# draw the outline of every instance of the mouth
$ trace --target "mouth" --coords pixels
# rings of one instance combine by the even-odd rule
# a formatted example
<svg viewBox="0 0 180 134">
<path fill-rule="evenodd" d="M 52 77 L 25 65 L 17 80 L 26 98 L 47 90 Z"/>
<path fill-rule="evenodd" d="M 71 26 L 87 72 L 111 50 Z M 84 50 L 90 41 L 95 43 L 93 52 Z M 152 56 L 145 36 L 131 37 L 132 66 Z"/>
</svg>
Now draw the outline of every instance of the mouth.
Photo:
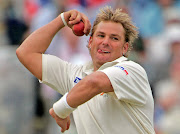
<svg viewBox="0 0 180 134">
<path fill-rule="evenodd" d="M 111 53 L 109 51 L 98 49 L 98 52 L 101 53 L 107 53 L 105 54 Z"/>
</svg>

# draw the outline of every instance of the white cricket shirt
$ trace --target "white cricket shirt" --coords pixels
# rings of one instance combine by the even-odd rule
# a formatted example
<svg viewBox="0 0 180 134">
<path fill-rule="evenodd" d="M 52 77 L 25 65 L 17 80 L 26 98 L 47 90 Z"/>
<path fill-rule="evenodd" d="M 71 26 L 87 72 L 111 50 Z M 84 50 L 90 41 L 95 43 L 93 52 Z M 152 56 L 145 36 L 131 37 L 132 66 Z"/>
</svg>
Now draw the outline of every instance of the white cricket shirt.
<svg viewBox="0 0 180 134">
<path fill-rule="evenodd" d="M 73 113 L 74 119 L 78 134 L 154 134 L 153 122 L 154 104 L 152 94 L 147 77 L 146 73 L 142 67 L 136 63 L 132 61 L 128 61 L 126 57 L 121 57 L 114 61 L 106 63 L 100 67 L 98 71 L 102 71 L 107 75 L 110 80 L 114 90 L 114 92 L 106 93 L 97 95 L 87 102 L 79 106 Z M 82 79 L 93 72 L 93 67 L 92 62 L 82 66 L 72 64 L 64 61 L 55 56 L 49 55 L 43 55 L 42 67 L 43 71 L 42 76 L 42 82 L 48 85 L 60 93 L 64 94 L 69 91 Z"/>
</svg>

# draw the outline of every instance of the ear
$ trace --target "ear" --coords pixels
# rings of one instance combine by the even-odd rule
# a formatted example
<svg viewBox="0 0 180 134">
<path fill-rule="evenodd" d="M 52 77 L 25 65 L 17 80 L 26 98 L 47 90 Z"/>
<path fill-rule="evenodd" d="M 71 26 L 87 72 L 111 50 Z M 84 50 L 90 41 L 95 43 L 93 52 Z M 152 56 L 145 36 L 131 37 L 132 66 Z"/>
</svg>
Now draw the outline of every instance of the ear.
<svg viewBox="0 0 180 134">
<path fill-rule="evenodd" d="M 123 54 L 126 54 L 128 50 L 129 46 L 129 43 L 127 41 L 123 46 Z"/>
<path fill-rule="evenodd" d="M 92 44 L 92 37 L 90 35 L 88 46 L 88 48 L 91 48 Z"/>
</svg>

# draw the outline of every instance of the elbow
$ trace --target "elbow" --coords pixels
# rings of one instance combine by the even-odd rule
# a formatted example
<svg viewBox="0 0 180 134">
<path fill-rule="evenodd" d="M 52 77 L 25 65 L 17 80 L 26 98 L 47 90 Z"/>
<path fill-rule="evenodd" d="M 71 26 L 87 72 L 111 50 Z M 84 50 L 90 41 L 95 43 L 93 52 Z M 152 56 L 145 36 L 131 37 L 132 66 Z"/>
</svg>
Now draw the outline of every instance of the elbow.
<svg viewBox="0 0 180 134">
<path fill-rule="evenodd" d="M 23 59 L 25 59 L 27 54 L 27 53 L 23 51 L 21 47 L 20 47 L 16 49 L 16 55 L 20 62 L 22 63 Z"/>
<path fill-rule="evenodd" d="M 19 48 L 17 48 L 16 51 L 16 55 L 18 56 L 20 52 L 19 53 Z"/>
<path fill-rule="evenodd" d="M 20 60 L 20 58 L 22 54 L 20 53 L 22 53 L 19 47 L 18 49 L 17 47 L 16 51 L 16 55 L 19 60 Z"/>
<path fill-rule="evenodd" d="M 17 48 L 16 51 L 16 55 L 19 59 L 20 52 L 19 48 Z"/>
</svg>

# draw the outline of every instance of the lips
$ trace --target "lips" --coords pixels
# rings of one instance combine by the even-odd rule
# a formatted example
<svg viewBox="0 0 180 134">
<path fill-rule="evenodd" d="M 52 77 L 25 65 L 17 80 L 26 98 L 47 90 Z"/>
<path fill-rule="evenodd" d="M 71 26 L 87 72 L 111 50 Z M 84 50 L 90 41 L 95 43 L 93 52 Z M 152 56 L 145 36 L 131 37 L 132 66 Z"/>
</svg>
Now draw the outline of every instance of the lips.
<svg viewBox="0 0 180 134">
<path fill-rule="evenodd" d="M 110 53 L 110 52 L 105 50 L 99 49 L 98 48 L 98 52 L 101 53 Z"/>
</svg>

